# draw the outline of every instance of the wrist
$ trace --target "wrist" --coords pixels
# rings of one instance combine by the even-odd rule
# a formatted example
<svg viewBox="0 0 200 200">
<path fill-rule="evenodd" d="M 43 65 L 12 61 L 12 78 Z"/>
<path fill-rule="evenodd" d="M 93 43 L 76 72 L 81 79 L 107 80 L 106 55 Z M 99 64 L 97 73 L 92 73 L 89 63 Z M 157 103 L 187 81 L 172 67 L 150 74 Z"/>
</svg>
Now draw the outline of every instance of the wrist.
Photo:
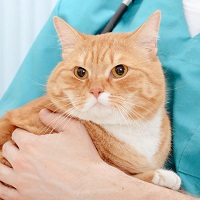
<svg viewBox="0 0 200 200">
<path fill-rule="evenodd" d="M 197 199 L 191 196 L 187 195 L 186 195 L 177 191 L 176 191 L 163 187 L 152 184 L 124 174 L 126 177 L 124 180 L 124 181 L 126 184 L 125 192 L 121 193 L 121 199 L 131 200 L 135 199 L 140 200 L 147 200 L 145 199 L 152 200 L 158 200 L 167 198 L 169 200 L 193 200 Z"/>
<path fill-rule="evenodd" d="M 186 195 L 185 195 L 176 191 L 145 182 L 133 177 L 126 174 L 118 169 L 106 164 L 103 164 L 98 166 L 99 170 L 98 169 L 99 172 L 96 179 L 96 185 L 99 186 L 97 194 L 95 190 L 94 189 L 94 193 L 95 195 L 90 199 L 103 200 L 119 200 L 123 199 L 127 200 L 131 200 L 135 199 L 140 200 L 157 200 L 164 199 L 167 197 L 168 200 L 193 200 L 196 198 Z"/>
<path fill-rule="evenodd" d="M 126 174 L 118 169 L 109 165 L 105 163 L 100 163 L 97 167 L 93 167 L 95 168 L 93 178 L 94 178 L 91 182 L 92 187 L 89 187 L 90 191 L 84 190 L 83 194 L 84 193 L 86 193 L 85 197 L 88 197 L 82 199 L 101 200 L 119 200 L 123 199 L 130 200 L 136 199 L 139 200 L 140 194 L 142 192 L 140 192 L 143 188 L 143 182 Z M 89 194 L 91 194 L 90 198 L 89 199 Z M 91 188 L 94 188 L 92 192 Z"/>
</svg>

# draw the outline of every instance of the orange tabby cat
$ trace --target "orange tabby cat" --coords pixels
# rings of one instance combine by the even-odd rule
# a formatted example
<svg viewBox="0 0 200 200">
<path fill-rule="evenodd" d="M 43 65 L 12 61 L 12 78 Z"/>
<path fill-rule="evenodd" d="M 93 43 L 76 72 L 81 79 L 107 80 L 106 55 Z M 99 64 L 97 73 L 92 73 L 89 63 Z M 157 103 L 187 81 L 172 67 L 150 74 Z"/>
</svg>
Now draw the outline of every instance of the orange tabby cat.
<svg viewBox="0 0 200 200">
<path fill-rule="evenodd" d="M 165 108 L 165 82 L 161 64 L 157 56 L 157 42 L 159 26 L 161 16 L 158 10 L 139 29 L 132 33 L 109 33 L 95 36 L 82 34 L 76 31 L 61 19 L 57 17 L 54 18 L 54 23 L 63 48 L 62 55 L 64 60 L 59 63 L 50 76 L 47 85 L 47 95 L 37 99 L 20 108 L 8 112 L 0 121 L 0 127 L 1 133 L 0 138 L 1 146 L 11 138 L 12 131 L 17 127 L 25 129 L 36 134 L 42 134 L 52 132 L 40 122 L 38 112 L 45 107 L 55 112 L 59 112 L 66 116 L 76 118 L 82 121 L 91 137 L 102 159 L 108 163 L 122 170 L 126 173 L 148 182 L 171 188 L 176 190 L 180 188 L 181 180 L 174 172 L 163 169 L 162 168 L 168 156 L 171 146 L 171 134 L 170 123 Z"/>
</svg>

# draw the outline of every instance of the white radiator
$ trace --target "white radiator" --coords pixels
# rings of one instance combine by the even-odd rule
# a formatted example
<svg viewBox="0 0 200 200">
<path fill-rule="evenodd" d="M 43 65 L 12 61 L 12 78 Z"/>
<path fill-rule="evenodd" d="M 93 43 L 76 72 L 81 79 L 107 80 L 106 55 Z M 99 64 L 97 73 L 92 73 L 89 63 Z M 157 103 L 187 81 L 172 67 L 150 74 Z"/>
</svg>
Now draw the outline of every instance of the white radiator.
<svg viewBox="0 0 200 200">
<path fill-rule="evenodd" d="M 4 93 L 12 80 L 34 40 L 49 16 L 57 1 L 58 0 L 0 0 L 0 99 Z"/>
</svg>

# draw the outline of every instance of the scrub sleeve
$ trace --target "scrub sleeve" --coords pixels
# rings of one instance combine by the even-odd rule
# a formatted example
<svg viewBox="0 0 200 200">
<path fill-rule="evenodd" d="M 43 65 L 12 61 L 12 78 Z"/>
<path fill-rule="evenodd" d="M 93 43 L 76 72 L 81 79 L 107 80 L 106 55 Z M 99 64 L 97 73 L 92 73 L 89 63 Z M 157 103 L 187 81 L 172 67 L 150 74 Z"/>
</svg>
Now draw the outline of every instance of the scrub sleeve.
<svg viewBox="0 0 200 200">
<path fill-rule="evenodd" d="M 160 30 L 158 45 L 158 55 L 162 63 L 165 73 L 168 87 L 167 90 L 168 95 L 167 106 L 170 114 L 173 127 L 173 154 L 168 162 L 168 166 L 175 169 L 182 180 L 182 186 L 185 190 L 194 195 L 200 196 L 200 99 L 200 34 L 193 38 L 190 36 L 183 12 L 182 0 L 171 0 L 165 1 L 155 0 L 150 3 L 149 0 L 137 0 L 129 6 L 127 11 L 115 28 L 112 32 L 128 32 L 133 31 L 137 28 L 155 11 L 159 9 L 162 13 L 162 20 Z M 0 102 L 0 115 L 11 109 L 21 106 L 35 98 L 45 94 L 45 84 L 51 71 L 61 59 L 61 53 L 56 32 L 53 26 L 52 17 L 56 15 L 62 18 L 79 31 L 88 34 L 96 34 L 100 33 L 121 3 L 121 0 L 89 0 L 85 1 L 79 0 L 59 0 L 50 17 L 35 41 L 13 81 L 9 88 Z"/>
</svg>

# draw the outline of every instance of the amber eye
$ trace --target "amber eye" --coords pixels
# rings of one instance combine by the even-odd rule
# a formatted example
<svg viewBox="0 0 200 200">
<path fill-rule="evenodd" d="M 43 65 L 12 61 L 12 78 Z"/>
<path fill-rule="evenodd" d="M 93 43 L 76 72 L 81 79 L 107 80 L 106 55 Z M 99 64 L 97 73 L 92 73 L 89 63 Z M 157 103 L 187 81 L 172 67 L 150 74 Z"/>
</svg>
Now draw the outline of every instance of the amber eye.
<svg viewBox="0 0 200 200">
<path fill-rule="evenodd" d="M 115 66 L 111 71 L 113 76 L 116 78 L 120 78 L 124 76 L 125 76 L 128 71 L 128 67 L 124 65 L 120 65 L 122 64 Z"/>
<path fill-rule="evenodd" d="M 82 79 L 82 80 L 87 78 L 88 77 L 88 73 L 87 70 L 81 67 L 75 67 L 74 72 L 75 76 L 80 79 Z"/>
</svg>

